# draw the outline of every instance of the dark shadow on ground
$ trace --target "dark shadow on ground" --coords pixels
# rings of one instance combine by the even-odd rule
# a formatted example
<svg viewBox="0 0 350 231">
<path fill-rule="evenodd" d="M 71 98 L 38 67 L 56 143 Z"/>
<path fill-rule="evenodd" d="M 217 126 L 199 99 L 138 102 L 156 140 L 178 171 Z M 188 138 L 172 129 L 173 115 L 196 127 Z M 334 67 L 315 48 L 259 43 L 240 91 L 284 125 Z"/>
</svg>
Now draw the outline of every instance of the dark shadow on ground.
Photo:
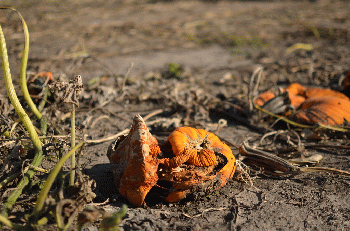
<svg viewBox="0 0 350 231">
<path fill-rule="evenodd" d="M 101 203 L 105 201 L 109 198 L 113 200 L 114 198 L 119 197 L 120 197 L 120 195 L 114 183 L 114 179 L 113 174 L 110 169 L 110 165 L 108 164 L 97 164 L 88 169 L 83 169 L 83 173 L 87 175 L 96 182 L 96 190 L 95 192 L 97 197 L 95 198 L 94 202 L 99 203 Z"/>
</svg>

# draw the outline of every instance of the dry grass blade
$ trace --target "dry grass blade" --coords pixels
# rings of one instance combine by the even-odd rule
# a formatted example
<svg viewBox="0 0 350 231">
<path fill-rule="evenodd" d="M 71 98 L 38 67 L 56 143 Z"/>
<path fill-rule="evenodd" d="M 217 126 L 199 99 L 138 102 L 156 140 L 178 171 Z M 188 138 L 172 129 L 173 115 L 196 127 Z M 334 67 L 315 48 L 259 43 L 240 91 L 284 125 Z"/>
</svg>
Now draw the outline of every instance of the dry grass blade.
<svg viewBox="0 0 350 231">
<path fill-rule="evenodd" d="M 350 172 L 349 171 L 341 170 L 333 168 L 323 167 L 304 167 L 299 169 L 301 170 L 299 171 L 304 172 L 326 172 L 341 175 L 345 175 L 350 176 Z"/>
<path fill-rule="evenodd" d="M 254 95 L 257 91 L 257 89 L 259 85 L 261 76 L 263 69 L 263 67 L 259 66 L 254 70 L 254 71 L 251 77 L 250 82 L 248 88 L 248 94 L 249 110 L 252 111 L 253 111 L 253 105 L 254 105 L 253 101 Z M 254 82 L 254 80 L 255 81 L 255 85 Z M 257 75 L 257 79 L 256 77 Z M 255 80 L 256 79 L 256 82 Z"/>
<path fill-rule="evenodd" d="M 95 140 L 90 140 L 84 141 L 88 144 L 95 144 L 104 142 L 113 140 L 119 137 L 120 136 L 125 134 L 129 132 L 130 130 L 131 129 L 126 129 L 112 136 L 101 139 Z"/>
</svg>

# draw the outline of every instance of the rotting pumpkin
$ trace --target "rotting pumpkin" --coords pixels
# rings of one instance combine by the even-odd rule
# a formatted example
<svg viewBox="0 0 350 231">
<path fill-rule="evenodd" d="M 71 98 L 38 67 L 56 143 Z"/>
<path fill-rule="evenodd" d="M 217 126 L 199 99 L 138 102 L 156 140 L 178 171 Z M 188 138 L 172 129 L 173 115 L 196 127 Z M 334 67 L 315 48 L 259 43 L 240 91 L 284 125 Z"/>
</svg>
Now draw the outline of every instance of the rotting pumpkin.
<svg viewBox="0 0 350 231">
<path fill-rule="evenodd" d="M 202 129 L 198 129 L 189 127 L 179 127 L 168 138 L 168 142 L 170 143 L 174 157 L 170 159 L 164 159 L 164 165 L 168 167 L 168 171 L 162 172 L 159 176 L 160 181 L 164 180 L 171 183 L 172 187 L 171 186 L 168 196 L 164 199 L 169 202 L 176 202 L 184 198 L 189 192 L 194 191 L 210 189 L 217 189 L 225 185 L 235 172 L 236 164 L 235 158 L 231 150 L 226 144 L 222 143 L 218 137 L 213 134 Z"/>
<path fill-rule="evenodd" d="M 204 130 L 185 127 L 176 129 L 168 138 L 174 151 L 180 151 L 187 154 L 175 155 L 172 152 L 170 158 L 160 158 L 161 151 L 159 147 L 158 142 L 150 133 L 141 116 L 138 115 L 134 118 L 132 127 L 128 135 L 119 137 L 110 146 L 107 153 L 119 192 L 124 197 L 132 204 L 136 206 L 141 206 L 144 202 L 146 196 L 152 188 L 165 181 L 168 186 L 165 200 L 169 202 L 176 202 L 186 197 L 189 192 L 195 192 L 198 190 L 207 190 L 217 189 L 225 185 L 229 179 L 233 176 L 236 165 L 235 158 L 230 148 L 225 144 L 221 142 L 217 136 Z M 202 148 L 195 146 L 203 157 L 193 162 L 198 165 L 202 165 L 204 163 L 209 166 L 196 166 L 188 161 L 189 152 L 182 149 L 182 147 L 189 148 L 181 142 L 175 142 L 179 131 L 192 139 L 184 139 L 192 145 L 197 144 Z M 176 165 L 168 163 L 178 163 Z"/>
<path fill-rule="evenodd" d="M 279 105 L 278 101 L 282 99 L 285 102 L 283 98 L 287 97 L 289 104 L 296 112 L 289 116 L 299 122 L 309 124 L 322 124 L 331 126 L 343 124 L 346 121 L 350 122 L 350 99 L 342 93 L 329 89 L 311 88 L 307 88 L 297 83 L 293 83 L 286 88 L 281 90 L 280 94 L 274 94 L 271 90 L 263 93 L 255 100 L 255 103 L 260 106 L 267 109 L 271 106 Z M 284 108 L 289 108 L 284 104 L 282 110 L 270 111 L 276 113 L 285 112 Z"/>
<path fill-rule="evenodd" d="M 170 168 L 174 168 L 185 162 L 186 162 L 195 166 L 209 166 L 214 165 L 216 161 L 216 157 L 213 149 L 218 147 L 219 142 L 221 142 L 217 136 L 202 129 L 197 129 L 189 127 L 180 127 L 170 134 L 167 140 L 171 145 L 173 153 L 175 156 L 169 164 Z"/>
</svg>

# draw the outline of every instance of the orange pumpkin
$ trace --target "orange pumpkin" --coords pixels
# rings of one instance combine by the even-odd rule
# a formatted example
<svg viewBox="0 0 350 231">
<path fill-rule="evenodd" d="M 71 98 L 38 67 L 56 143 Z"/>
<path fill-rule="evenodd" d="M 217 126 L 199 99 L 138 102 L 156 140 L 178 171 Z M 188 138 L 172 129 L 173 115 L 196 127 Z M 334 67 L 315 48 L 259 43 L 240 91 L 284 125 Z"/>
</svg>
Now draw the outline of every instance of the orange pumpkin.
<svg viewBox="0 0 350 231">
<path fill-rule="evenodd" d="M 172 186 L 168 195 L 165 200 L 169 202 L 175 202 L 184 198 L 189 192 L 207 188 L 216 189 L 225 185 L 229 179 L 233 176 L 236 166 L 235 158 L 231 150 L 226 144 L 222 143 L 218 137 L 213 134 L 202 129 L 197 129 L 189 127 L 180 127 L 173 132 L 168 138 L 168 141 L 171 145 L 174 157 L 170 159 L 163 159 L 165 166 L 169 168 L 160 174 L 159 180 L 170 182 Z M 180 164 L 187 163 L 184 165 Z"/>
<path fill-rule="evenodd" d="M 216 160 L 215 149 L 221 148 L 221 142 L 217 136 L 202 129 L 198 129 L 189 127 L 180 127 L 170 134 L 167 140 L 171 145 L 173 153 L 176 157 L 171 160 L 170 167 L 174 168 L 186 162 L 195 166 L 208 166 L 215 165 Z"/>
<path fill-rule="evenodd" d="M 277 96 L 281 95 L 286 92 L 288 92 L 288 97 L 292 106 L 296 108 L 297 107 L 304 101 L 305 101 L 305 95 L 304 97 L 305 91 L 305 87 L 297 83 L 293 83 L 286 88 L 280 90 L 279 94 L 276 95 L 273 91 L 269 90 L 260 94 L 258 98 L 254 101 L 256 105 L 261 106 L 265 106 L 263 105 L 272 99 L 273 99 Z"/>
<path fill-rule="evenodd" d="M 255 99 L 255 104 L 261 107 L 262 106 L 267 102 L 272 99 L 276 96 L 275 93 L 274 93 L 271 90 L 261 93 L 257 99 Z"/>
<path fill-rule="evenodd" d="M 298 112 L 293 115 L 296 120 L 310 124 L 315 124 L 319 123 L 331 126 L 344 124 L 344 120 L 350 122 L 350 100 L 342 98 L 334 97 L 321 97 L 319 98 L 310 98 L 304 101 L 300 106 Z"/>
<path fill-rule="evenodd" d="M 291 105 L 295 108 L 299 107 L 301 103 L 305 101 L 305 87 L 301 85 L 298 83 L 293 83 L 283 90 L 288 92 L 288 95 L 291 102 Z"/>
<path fill-rule="evenodd" d="M 340 125 L 344 123 L 344 120 L 350 122 L 350 99 L 345 95 L 343 93 L 328 89 L 312 88 L 307 88 L 297 83 L 293 83 L 283 90 L 281 91 L 283 92 L 287 91 L 290 102 L 290 105 L 294 107 L 297 111 L 292 117 L 302 123 L 313 124 L 323 124 L 332 126 L 336 125 Z M 272 101 L 265 101 L 261 102 L 264 97 L 260 97 L 254 102 L 261 106 L 267 107 L 269 103 L 276 103 Z M 267 93 L 262 93 L 263 95 Z"/>
<path fill-rule="evenodd" d="M 159 160 L 157 157 L 161 152 L 156 138 L 151 135 L 146 125 L 141 116 L 136 115 L 133 121 L 133 124 L 128 136 L 119 137 L 116 141 L 112 143 L 108 150 L 107 155 L 110 161 L 111 166 L 120 194 L 127 199 L 131 203 L 136 206 L 141 206 L 144 202 L 145 197 L 158 180 L 158 175 L 157 175 Z"/>
</svg>

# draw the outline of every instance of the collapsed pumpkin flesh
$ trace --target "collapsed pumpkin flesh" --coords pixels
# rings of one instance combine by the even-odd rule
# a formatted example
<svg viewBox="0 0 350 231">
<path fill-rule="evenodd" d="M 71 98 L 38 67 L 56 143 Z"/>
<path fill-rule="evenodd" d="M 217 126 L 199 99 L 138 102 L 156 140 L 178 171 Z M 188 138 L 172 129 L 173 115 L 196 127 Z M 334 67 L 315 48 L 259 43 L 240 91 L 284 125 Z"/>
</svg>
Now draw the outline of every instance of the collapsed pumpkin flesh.
<svg viewBox="0 0 350 231">
<path fill-rule="evenodd" d="M 301 123 L 314 124 L 321 124 L 333 126 L 342 124 L 346 121 L 350 122 L 350 99 L 345 95 L 343 93 L 328 89 L 312 88 L 307 88 L 297 83 L 293 83 L 286 88 L 282 89 L 282 93 L 287 93 L 290 104 L 296 111 L 291 117 Z M 267 108 L 271 105 L 276 104 L 277 99 L 281 95 L 277 95 L 269 91 L 261 94 L 254 102 L 258 105 Z M 269 97 L 265 97 L 268 93 Z"/>
<path fill-rule="evenodd" d="M 218 137 L 213 134 L 202 129 L 197 129 L 189 127 L 180 127 L 173 132 L 168 138 L 168 142 L 170 143 L 174 157 L 169 160 L 164 162 L 169 169 L 160 174 L 159 179 L 170 182 L 172 186 L 165 200 L 169 202 L 176 202 L 184 198 L 189 192 L 193 191 L 211 189 L 217 189 L 225 185 L 229 179 L 233 176 L 236 165 L 235 158 L 231 150 L 226 144 L 222 143 Z"/>
</svg>

